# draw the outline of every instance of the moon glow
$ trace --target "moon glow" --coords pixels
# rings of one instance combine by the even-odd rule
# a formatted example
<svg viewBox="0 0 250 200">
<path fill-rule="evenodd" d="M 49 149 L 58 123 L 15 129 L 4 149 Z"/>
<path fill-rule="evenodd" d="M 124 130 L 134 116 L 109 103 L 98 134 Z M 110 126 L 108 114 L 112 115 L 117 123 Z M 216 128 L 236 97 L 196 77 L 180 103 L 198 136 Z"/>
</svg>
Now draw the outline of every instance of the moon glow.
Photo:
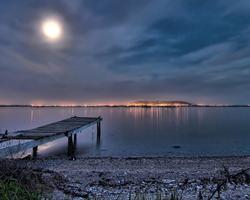
<svg viewBox="0 0 250 200">
<path fill-rule="evenodd" d="M 42 22 L 42 32 L 45 37 L 51 41 L 55 41 L 61 38 L 62 36 L 62 26 L 60 22 L 54 19 L 47 19 Z"/>
</svg>

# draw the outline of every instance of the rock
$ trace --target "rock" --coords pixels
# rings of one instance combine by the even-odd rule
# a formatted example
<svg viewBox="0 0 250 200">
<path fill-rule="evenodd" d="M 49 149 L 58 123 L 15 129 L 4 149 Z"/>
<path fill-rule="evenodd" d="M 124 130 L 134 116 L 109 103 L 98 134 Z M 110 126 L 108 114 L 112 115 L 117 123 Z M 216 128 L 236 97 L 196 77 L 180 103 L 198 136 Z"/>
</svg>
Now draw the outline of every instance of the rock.
<svg viewBox="0 0 250 200">
<path fill-rule="evenodd" d="M 168 179 L 163 179 L 162 182 L 166 184 L 176 183 L 175 182 L 177 181 Z"/>
<path fill-rule="evenodd" d="M 182 147 L 178 145 L 174 145 L 174 146 L 171 147 L 177 149 L 181 148 Z"/>
</svg>

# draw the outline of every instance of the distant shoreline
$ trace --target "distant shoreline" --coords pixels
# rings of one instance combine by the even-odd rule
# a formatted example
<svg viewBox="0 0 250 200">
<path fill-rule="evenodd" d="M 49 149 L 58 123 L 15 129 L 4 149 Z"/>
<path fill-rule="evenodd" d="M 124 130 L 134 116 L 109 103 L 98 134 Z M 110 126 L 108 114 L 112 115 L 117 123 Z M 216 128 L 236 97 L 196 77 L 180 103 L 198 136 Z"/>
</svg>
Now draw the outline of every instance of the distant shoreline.
<svg viewBox="0 0 250 200">
<path fill-rule="evenodd" d="M 198 105 L 180 106 L 137 106 L 119 105 L 82 105 L 71 106 L 69 105 L 65 106 L 55 105 L 44 105 L 40 106 L 28 105 L 0 105 L 0 108 L 11 107 L 22 107 L 39 108 L 89 108 L 87 107 L 93 108 L 98 107 L 117 108 L 154 108 L 180 108 L 197 107 L 250 107 L 250 105 Z"/>
</svg>

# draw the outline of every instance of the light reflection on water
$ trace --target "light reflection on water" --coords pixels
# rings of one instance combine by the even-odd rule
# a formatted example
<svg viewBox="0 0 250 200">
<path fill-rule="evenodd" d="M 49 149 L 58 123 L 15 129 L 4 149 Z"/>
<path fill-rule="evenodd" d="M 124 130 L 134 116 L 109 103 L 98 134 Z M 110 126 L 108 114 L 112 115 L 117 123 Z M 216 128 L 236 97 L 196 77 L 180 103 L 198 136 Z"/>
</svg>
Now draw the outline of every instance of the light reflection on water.
<svg viewBox="0 0 250 200">
<path fill-rule="evenodd" d="M 5 130 L 14 131 L 32 128 L 76 115 L 81 116 L 96 117 L 100 115 L 104 119 L 102 123 L 102 135 L 100 147 L 96 149 L 96 127 L 89 128 L 82 134 L 78 136 L 78 147 L 77 152 L 78 156 L 166 156 L 179 156 L 188 155 L 192 156 L 205 155 L 243 155 L 250 154 L 250 147 L 249 143 L 250 135 L 250 108 L 149 108 L 99 108 L 0 108 L 0 127 L 1 131 Z M 43 145 L 39 149 L 39 156 L 50 156 L 66 154 L 67 146 L 67 140 L 65 138 L 57 141 Z"/>
</svg>

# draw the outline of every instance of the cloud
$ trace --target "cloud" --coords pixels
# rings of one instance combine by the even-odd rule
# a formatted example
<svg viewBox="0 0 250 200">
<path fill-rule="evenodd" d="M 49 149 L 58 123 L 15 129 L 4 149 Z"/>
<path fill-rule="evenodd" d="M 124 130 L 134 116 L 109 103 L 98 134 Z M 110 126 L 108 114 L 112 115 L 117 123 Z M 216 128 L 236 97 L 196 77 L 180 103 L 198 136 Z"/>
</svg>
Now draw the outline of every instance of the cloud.
<svg viewBox="0 0 250 200">
<path fill-rule="evenodd" d="M 62 101 L 68 101 L 81 103 L 90 102 L 124 101 L 138 99 L 179 99 L 188 100 L 193 102 L 202 100 L 206 103 L 214 102 L 237 103 L 250 103 L 250 94 L 242 92 L 249 90 L 250 84 L 249 76 L 250 72 L 249 46 L 250 38 L 250 16 L 249 11 L 250 4 L 246 1 L 220 0 L 215 2 L 194 0 L 183 1 L 159 0 L 154 1 L 144 0 L 132 0 L 124 1 L 110 0 L 106 1 L 88 0 L 59 0 L 46 0 L 42 1 L 28 0 L 24 2 L 15 0 L 2 2 L 0 9 L 0 90 L 1 94 L 0 102 L 23 103 L 29 103 L 38 100 L 51 103 Z M 50 45 L 43 40 L 39 31 L 39 25 L 42 19 L 48 16 L 57 16 L 63 23 L 65 27 L 65 33 L 63 41 L 55 45 Z"/>
</svg>

